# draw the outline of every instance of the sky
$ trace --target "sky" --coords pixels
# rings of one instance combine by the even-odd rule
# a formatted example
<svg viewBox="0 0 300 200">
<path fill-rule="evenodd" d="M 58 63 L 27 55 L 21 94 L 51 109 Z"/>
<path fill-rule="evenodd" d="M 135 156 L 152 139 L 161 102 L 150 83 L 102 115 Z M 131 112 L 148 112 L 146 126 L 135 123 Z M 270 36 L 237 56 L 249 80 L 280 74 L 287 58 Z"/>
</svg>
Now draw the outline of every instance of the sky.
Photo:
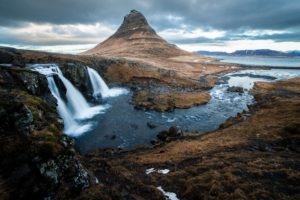
<svg viewBox="0 0 300 200">
<path fill-rule="evenodd" d="M 285 51 L 294 50 L 300 50 L 300 0 L 0 0 L 0 46 L 5 46 L 63 53 L 78 53 L 91 48 L 101 42 L 114 33 L 123 21 L 123 17 L 134 8 L 144 14 L 150 24 L 157 32 L 161 36 L 168 41 L 186 50 L 191 51 L 203 50 L 232 52 L 236 50 L 249 49 L 269 49 Z"/>
</svg>

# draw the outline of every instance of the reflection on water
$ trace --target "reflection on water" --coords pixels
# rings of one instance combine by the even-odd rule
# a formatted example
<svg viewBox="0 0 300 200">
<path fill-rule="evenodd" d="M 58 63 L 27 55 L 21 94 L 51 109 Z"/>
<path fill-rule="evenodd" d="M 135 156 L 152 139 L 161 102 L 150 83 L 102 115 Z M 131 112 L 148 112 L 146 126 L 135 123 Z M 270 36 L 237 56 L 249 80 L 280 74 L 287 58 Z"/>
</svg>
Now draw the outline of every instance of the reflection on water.
<svg viewBox="0 0 300 200">
<path fill-rule="evenodd" d="M 96 116 L 93 120 L 96 124 L 93 130 L 83 135 L 76 139 L 76 145 L 81 152 L 85 153 L 100 147 L 110 147 L 131 148 L 136 145 L 145 144 L 149 144 L 151 140 L 155 139 L 159 131 L 164 130 L 172 126 L 179 126 L 186 131 L 198 131 L 203 132 L 212 131 L 216 129 L 228 118 L 237 114 L 237 113 L 247 109 L 247 105 L 254 103 L 253 97 L 247 91 L 242 94 L 227 91 L 229 86 L 239 86 L 245 89 L 251 89 L 255 81 L 274 81 L 296 77 L 300 77 L 300 70 L 290 70 L 274 69 L 272 70 L 247 70 L 228 74 L 220 79 L 224 79 L 223 83 L 215 86 L 210 92 L 212 99 L 205 105 L 198 106 L 187 109 L 177 109 L 173 112 L 167 113 L 162 113 L 151 111 L 136 110 L 133 106 L 128 103 L 131 98 L 131 93 L 126 95 L 108 99 L 106 102 L 112 106 L 104 114 Z M 147 123 L 153 124 L 157 127 L 152 129 L 148 127 Z"/>
</svg>

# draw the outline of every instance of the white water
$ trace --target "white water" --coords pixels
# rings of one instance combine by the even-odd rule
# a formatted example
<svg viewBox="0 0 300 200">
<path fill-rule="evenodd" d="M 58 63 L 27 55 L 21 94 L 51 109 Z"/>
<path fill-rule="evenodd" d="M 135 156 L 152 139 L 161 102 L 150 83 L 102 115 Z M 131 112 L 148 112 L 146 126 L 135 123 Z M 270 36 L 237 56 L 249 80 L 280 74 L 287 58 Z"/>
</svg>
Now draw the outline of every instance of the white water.
<svg viewBox="0 0 300 200">
<path fill-rule="evenodd" d="M 93 90 L 93 94 L 94 98 L 97 98 L 101 96 L 102 98 L 113 97 L 119 96 L 119 95 L 128 93 L 129 92 L 125 89 L 119 88 L 114 88 L 110 89 L 100 75 L 94 69 L 87 67 L 87 68 L 90 78 Z"/>
<path fill-rule="evenodd" d="M 90 118 L 99 113 L 107 108 L 107 106 L 97 106 L 91 107 L 87 102 L 81 93 L 75 88 L 71 82 L 64 77 L 61 71 L 57 65 L 53 64 L 37 64 L 31 66 L 33 70 L 38 72 L 47 76 L 48 84 L 50 90 L 52 94 L 57 100 L 58 105 L 57 108 L 60 115 L 64 121 L 64 132 L 69 135 L 77 136 L 91 129 L 93 124 L 87 123 L 83 123 L 78 120 L 81 119 L 86 119 Z M 57 86 L 52 75 L 57 74 L 63 83 L 67 90 L 66 94 L 67 104 L 65 103 L 60 94 Z"/>
</svg>

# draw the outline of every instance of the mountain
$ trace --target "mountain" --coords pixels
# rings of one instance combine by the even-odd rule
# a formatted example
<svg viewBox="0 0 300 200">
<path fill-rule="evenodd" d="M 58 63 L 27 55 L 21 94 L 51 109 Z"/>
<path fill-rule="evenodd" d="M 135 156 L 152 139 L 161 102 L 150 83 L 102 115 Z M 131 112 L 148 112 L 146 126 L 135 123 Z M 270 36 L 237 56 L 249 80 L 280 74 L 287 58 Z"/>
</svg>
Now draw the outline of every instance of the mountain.
<svg viewBox="0 0 300 200">
<path fill-rule="evenodd" d="M 285 53 L 280 51 L 278 51 L 267 49 L 260 49 L 256 50 L 239 50 L 232 53 L 231 54 L 231 55 L 236 56 L 276 56 L 274 57 L 279 56 L 289 56 Z"/>
<path fill-rule="evenodd" d="M 219 56 L 228 55 L 228 53 L 226 52 L 214 51 L 216 52 L 212 51 L 196 51 L 198 52 L 194 52 L 199 54 L 202 55 L 215 56 Z"/>
<path fill-rule="evenodd" d="M 152 69 L 152 71 L 168 71 L 171 73 L 181 76 L 196 79 L 204 74 L 208 74 L 212 72 L 221 71 L 226 69 L 215 67 L 209 68 L 207 64 L 215 59 L 182 50 L 175 45 L 169 43 L 157 34 L 155 30 L 150 26 L 143 14 L 133 9 L 130 13 L 125 16 L 122 24 L 113 35 L 93 48 L 85 52 L 81 53 L 81 55 L 105 58 L 116 59 L 122 58 L 125 62 L 130 63 L 134 62 L 143 67 L 147 66 L 147 70 Z M 204 62 L 207 70 L 203 70 L 203 64 Z M 124 67 L 119 69 L 124 71 Z M 124 73 L 129 75 L 129 72 Z"/>
<path fill-rule="evenodd" d="M 180 49 L 176 45 L 170 44 L 158 35 L 155 31 L 149 24 L 144 16 L 139 12 L 133 9 L 129 14 L 125 16 L 122 24 L 114 34 L 106 40 L 99 44 L 94 48 L 82 53 L 84 55 L 93 55 L 97 54 L 102 56 L 106 56 L 133 57 L 147 57 L 151 56 L 168 57 L 173 57 L 187 55 L 192 54 Z"/>
<path fill-rule="evenodd" d="M 295 50 L 293 51 L 288 51 L 287 53 L 291 56 L 300 56 L 300 51 Z"/>
<path fill-rule="evenodd" d="M 215 56 L 261 56 L 280 57 L 289 57 L 300 56 L 300 51 L 290 51 L 286 52 L 278 51 L 267 49 L 260 49 L 256 50 L 238 50 L 232 53 L 213 51 L 200 51 L 194 52 L 202 55 Z"/>
</svg>

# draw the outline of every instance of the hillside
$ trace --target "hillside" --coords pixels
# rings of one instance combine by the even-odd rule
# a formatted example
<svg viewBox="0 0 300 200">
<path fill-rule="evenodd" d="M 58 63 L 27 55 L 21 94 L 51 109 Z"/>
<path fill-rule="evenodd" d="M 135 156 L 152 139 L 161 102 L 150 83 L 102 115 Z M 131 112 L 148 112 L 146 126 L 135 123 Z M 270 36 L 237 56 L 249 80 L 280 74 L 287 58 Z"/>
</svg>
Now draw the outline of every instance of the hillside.
<svg viewBox="0 0 300 200">
<path fill-rule="evenodd" d="M 171 70 L 175 72 L 180 76 L 196 79 L 203 75 L 227 70 L 230 68 L 220 68 L 213 63 L 214 59 L 182 50 L 175 45 L 169 43 L 158 35 L 154 29 L 149 24 L 143 14 L 133 9 L 130 13 L 125 16 L 123 22 L 116 32 L 106 40 L 89 50 L 80 54 L 84 56 L 93 56 L 111 58 L 124 58 L 129 61 L 133 61 L 141 63 L 144 65 L 151 66 L 162 69 Z"/>
<path fill-rule="evenodd" d="M 267 49 L 259 49 L 255 50 L 238 50 L 234 52 L 230 53 L 225 52 L 213 51 L 200 51 L 194 52 L 202 55 L 213 56 L 260 56 L 279 57 L 291 57 L 300 56 L 300 52 L 295 50 L 296 51 L 287 51 L 289 52 L 278 51 Z"/>
</svg>

